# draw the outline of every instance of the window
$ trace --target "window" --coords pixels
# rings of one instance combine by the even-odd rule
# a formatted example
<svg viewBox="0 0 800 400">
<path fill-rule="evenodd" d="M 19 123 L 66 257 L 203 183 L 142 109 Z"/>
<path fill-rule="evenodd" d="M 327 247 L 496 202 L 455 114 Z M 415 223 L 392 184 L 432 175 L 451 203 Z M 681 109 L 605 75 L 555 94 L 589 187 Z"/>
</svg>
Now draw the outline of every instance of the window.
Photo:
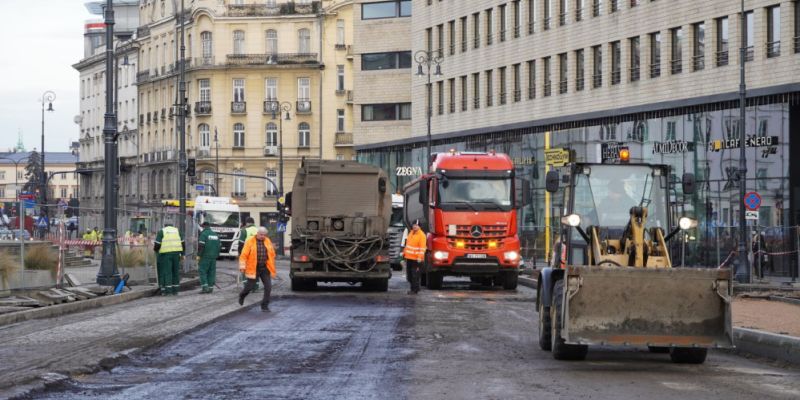
<svg viewBox="0 0 800 400">
<path fill-rule="evenodd" d="M 559 25 L 562 26 L 566 24 L 567 20 L 568 6 L 568 1 L 570 0 L 559 0 Z"/>
<path fill-rule="evenodd" d="M 245 148 L 245 129 L 244 124 L 240 123 L 236 123 L 233 127 L 233 143 L 234 141 L 233 148 Z"/>
<path fill-rule="evenodd" d="M 640 41 L 639 37 L 634 37 L 629 39 L 630 53 L 630 81 L 633 82 L 639 81 L 640 77 Z"/>
<path fill-rule="evenodd" d="M 582 21 L 583 17 L 583 11 L 585 7 L 585 0 L 576 0 L 576 4 L 575 17 L 576 21 Z"/>
<path fill-rule="evenodd" d="M 437 97 L 438 105 L 437 110 L 439 115 L 442 115 L 444 112 L 444 83 L 443 81 L 439 81 L 438 83 L 437 81 Z"/>
<path fill-rule="evenodd" d="M 780 55 L 780 5 L 769 7 L 766 9 L 767 15 L 767 57 L 770 58 L 776 57 Z"/>
<path fill-rule="evenodd" d="M 205 61 L 211 59 L 213 53 L 212 42 L 212 33 L 207 31 L 203 31 L 205 32 L 201 32 L 201 45 L 202 57 Z"/>
<path fill-rule="evenodd" d="M 267 178 L 265 181 L 265 195 L 270 196 L 274 196 L 278 195 L 278 187 L 277 183 L 278 179 L 278 175 L 277 171 L 273 169 L 265 170 L 265 177 Z"/>
<path fill-rule="evenodd" d="M 302 54 L 306 54 L 310 53 L 310 33 L 309 29 L 305 28 L 298 30 L 298 53 Z"/>
<path fill-rule="evenodd" d="M 273 77 L 265 78 L 265 100 L 270 101 L 276 101 L 278 98 L 278 78 Z"/>
<path fill-rule="evenodd" d="M 277 31 L 271 29 L 266 31 L 266 50 L 267 54 L 278 54 L 278 38 Z"/>
<path fill-rule="evenodd" d="M 473 73 L 473 109 L 480 109 L 480 73 Z"/>
<path fill-rule="evenodd" d="M 701 22 L 693 25 L 693 57 L 692 59 L 693 71 L 699 71 L 704 69 L 705 65 L 704 55 L 705 53 L 705 24 Z"/>
<path fill-rule="evenodd" d="M 518 102 L 521 101 L 521 64 L 513 64 L 513 87 L 514 91 L 513 92 L 514 102 Z"/>
<path fill-rule="evenodd" d="M 402 120 L 411 120 L 411 103 L 388 103 L 386 104 L 374 104 L 362 105 L 362 121 L 379 121 Z"/>
<path fill-rule="evenodd" d="M 800 1 L 796 0 L 793 2 L 794 10 L 794 49 L 795 53 L 800 53 Z"/>
<path fill-rule="evenodd" d="M 276 124 L 272 122 L 266 123 L 265 136 L 265 145 L 269 147 L 273 147 L 278 146 L 278 128 Z"/>
<path fill-rule="evenodd" d="M 337 65 L 337 86 L 336 90 L 340 92 L 345 91 L 344 87 L 345 85 L 344 81 L 345 77 L 344 65 Z"/>
<path fill-rule="evenodd" d="M 246 197 L 245 175 L 245 171 L 241 169 L 237 169 L 233 171 L 234 176 L 233 179 L 233 197 Z"/>
<path fill-rule="evenodd" d="M 198 126 L 198 130 L 200 137 L 200 148 L 205 149 L 210 148 L 210 130 L 209 125 L 203 123 Z"/>
<path fill-rule="evenodd" d="M 61 187 L 60 190 L 60 194 L 62 199 L 65 198 L 67 198 L 68 191 L 67 187 Z M 0 190 L 4 191 L 4 187 Z M 5 197 L 4 194 L 0 197 Z"/>
<path fill-rule="evenodd" d="M 536 96 L 536 60 L 527 61 L 528 77 L 528 99 L 534 99 Z"/>
<path fill-rule="evenodd" d="M 661 36 L 659 32 L 650 33 L 650 78 L 655 78 L 660 76 L 661 72 Z"/>
<path fill-rule="evenodd" d="M 362 54 L 362 70 L 378 70 L 411 68 L 411 51 L 404 51 L 402 52 L 370 53 Z"/>
<path fill-rule="evenodd" d="M 486 44 L 489 45 L 493 44 L 493 32 L 494 28 L 493 21 L 493 11 L 494 10 L 490 9 L 485 10 L 486 37 Z"/>
<path fill-rule="evenodd" d="M 344 46 L 345 42 L 345 21 L 340 19 L 338 19 L 336 25 L 336 44 L 339 46 Z"/>
<path fill-rule="evenodd" d="M 432 51 L 433 39 L 433 33 L 432 28 L 427 28 L 426 31 L 426 49 L 429 53 L 430 52 Z"/>
<path fill-rule="evenodd" d="M 543 76 L 544 92 L 544 96 L 546 97 L 550 96 L 552 92 L 551 81 L 551 58 L 546 56 L 543 60 Z"/>
<path fill-rule="evenodd" d="M 551 14 L 552 10 L 551 3 L 552 0 L 543 0 L 544 2 L 544 10 L 543 29 L 546 30 L 550 29 L 551 19 Z"/>
<path fill-rule="evenodd" d="M 444 56 L 443 50 L 444 44 L 444 26 L 444 24 L 437 25 L 437 52 L 440 57 Z"/>
<path fill-rule="evenodd" d="M 450 56 L 455 54 L 455 34 L 456 36 L 455 27 L 455 21 L 453 20 L 454 21 L 449 21 L 448 26 L 449 51 Z"/>
<path fill-rule="evenodd" d="M 618 85 L 621 81 L 621 46 L 619 41 L 615 41 L 610 44 L 611 58 L 611 85 Z"/>
<path fill-rule="evenodd" d="M 716 19 L 716 66 L 724 66 L 729 64 L 729 22 L 728 17 L 724 17 Z"/>
<path fill-rule="evenodd" d="M 473 13 L 473 47 L 476 49 L 480 47 L 480 13 Z M 430 51 L 430 45 L 429 48 Z"/>
<path fill-rule="evenodd" d="M 337 109 L 337 132 L 345 132 L 345 110 L 343 109 Z"/>
<path fill-rule="evenodd" d="M 233 50 L 235 55 L 240 55 L 245 53 L 245 32 L 240 30 L 233 31 Z"/>
<path fill-rule="evenodd" d="M 610 0 L 610 12 L 613 13 L 617 11 L 619 11 L 619 1 L 617 0 Z"/>
<path fill-rule="evenodd" d="M 678 74 L 682 72 L 682 49 L 683 31 L 681 27 L 671 29 L 671 74 Z"/>
<path fill-rule="evenodd" d="M 593 0 L 592 11 L 593 18 L 594 17 L 598 17 L 598 16 L 602 15 L 602 0 Z"/>
<path fill-rule="evenodd" d="M 397 0 L 393 1 L 388 1 L 362 4 L 362 20 L 373 19 L 407 17 L 411 16 L 412 9 L 411 0 Z"/>
<path fill-rule="evenodd" d="M 527 14 L 528 18 L 527 22 L 528 26 L 528 35 L 533 34 L 535 31 L 537 11 L 536 6 L 536 0 L 527 0 Z"/>
<path fill-rule="evenodd" d="M 592 48 L 593 54 L 593 77 L 592 88 L 598 88 L 602 86 L 602 46 L 595 46 Z"/>
<path fill-rule="evenodd" d="M 502 67 L 498 69 L 498 73 L 500 82 L 499 92 L 500 96 L 500 104 L 505 105 L 507 101 L 507 94 L 506 67 Z"/>
<path fill-rule="evenodd" d="M 211 97 L 210 80 L 208 79 L 198 79 L 199 95 L 199 102 L 211 102 Z"/>
<path fill-rule="evenodd" d="M 754 57 L 754 16 L 753 11 L 749 11 L 745 13 L 746 40 L 746 50 L 745 61 L 752 61 Z"/>
<path fill-rule="evenodd" d="M 568 69 L 568 57 L 567 53 L 559 54 L 559 94 L 564 94 L 568 92 L 568 77 L 567 73 Z"/>
<path fill-rule="evenodd" d="M 485 71 L 486 95 L 486 106 L 489 107 L 493 106 L 493 72 L 494 71 L 490 70 Z"/>
<path fill-rule="evenodd" d="M 298 125 L 298 147 L 305 148 L 310 147 L 310 127 L 308 123 L 303 122 Z"/>
<path fill-rule="evenodd" d="M 512 2 L 513 22 L 513 38 L 520 38 L 521 13 L 520 6 L 520 0 L 515 0 Z"/>
<path fill-rule="evenodd" d="M 245 101 L 245 79 L 233 79 L 233 101 L 236 103 L 240 103 Z"/>
<path fill-rule="evenodd" d="M 453 113 L 455 112 L 456 94 L 456 89 L 455 78 L 451 78 L 448 82 L 449 90 L 449 102 L 448 106 L 449 110 L 449 113 Z"/>
<path fill-rule="evenodd" d="M 500 41 L 502 42 L 506 40 L 507 22 L 507 5 L 504 4 L 499 6 L 499 15 Z"/>
<path fill-rule="evenodd" d="M 576 83 L 575 87 L 576 91 L 581 91 L 584 89 L 585 73 L 585 69 L 584 50 L 580 49 L 575 52 L 576 72 Z"/>
<path fill-rule="evenodd" d="M 467 51 L 467 40 L 468 32 L 467 21 L 467 17 L 463 17 L 460 19 L 461 43 L 461 52 L 463 53 Z"/>
<path fill-rule="evenodd" d="M 467 76 L 465 75 L 460 78 L 461 82 L 461 111 L 467 111 L 468 101 L 468 97 Z"/>
<path fill-rule="evenodd" d="M 298 78 L 298 101 L 310 101 L 310 78 Z"/>
</svg>

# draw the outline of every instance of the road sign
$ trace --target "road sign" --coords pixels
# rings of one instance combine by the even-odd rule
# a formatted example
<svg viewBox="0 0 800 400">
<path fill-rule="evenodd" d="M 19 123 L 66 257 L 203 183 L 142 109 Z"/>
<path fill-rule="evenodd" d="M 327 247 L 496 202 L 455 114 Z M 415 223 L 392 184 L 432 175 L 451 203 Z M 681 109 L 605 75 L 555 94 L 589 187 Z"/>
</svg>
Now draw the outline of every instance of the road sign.
<svg viewBox="0 0 800 400">
<path fill-rule="evenodd" d="M 197 185 L 195 185 L 195 190 L 198 191 L 205 191 L 206 188 L 205 185 L 199 184 Z"/>
<path fill-rule="evenodd" d="M 286 232 L 286 223 L 284 222 L 278 222 L 277 225 L 277 232 Z"/>
<path fill-rule="evenodd" d="M 285 197 L 282 196 L 277 199 L 278 203 L 283 204 L 285 204 Z"/>
<path fill-rule="evenodd" d="M 563 166 L 569 162 L 569 150 L 561 148 L 555 148 L 551 149 L 545 149 L 545 161 L 546 165 L 550 165 L 555 167 L 559 167 Z"/>
<path fill-rule="evenodd" d="M 753 220 L 758 221 L 759 219 L 759 212 L 757 211 L 745 211 L 745 219 L 748 220 Z"/>
<path fill-rule="evenodd" d="M 760 207 L 762 200 L 761 196 L 756 192 L 748 192 L 744 198 L 744 204 L 747 209 L 751 211 L 757 211 Z"/>
<path fill-rule="evenodd" d="M 36 195 L 28 192 L 21 192 L 19 195 L 19 199 L 24 200 L 34 200 Z"/>
</svg>

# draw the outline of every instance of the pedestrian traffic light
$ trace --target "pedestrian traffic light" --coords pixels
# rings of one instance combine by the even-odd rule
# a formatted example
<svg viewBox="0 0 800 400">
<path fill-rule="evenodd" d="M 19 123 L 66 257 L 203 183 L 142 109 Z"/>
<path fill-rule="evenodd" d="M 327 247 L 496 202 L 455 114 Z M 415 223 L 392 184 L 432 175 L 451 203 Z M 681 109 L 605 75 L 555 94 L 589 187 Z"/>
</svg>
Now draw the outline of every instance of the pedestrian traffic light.
<svg viewBox="0 0 800 400">
<path fill-rule="evenodd" d="M 187 168 L 186 172 L 187 176 L 192 177 L 196 176 L 196 160 L 192 158 L 191 158 L 187 160 Z"/>
</svg>

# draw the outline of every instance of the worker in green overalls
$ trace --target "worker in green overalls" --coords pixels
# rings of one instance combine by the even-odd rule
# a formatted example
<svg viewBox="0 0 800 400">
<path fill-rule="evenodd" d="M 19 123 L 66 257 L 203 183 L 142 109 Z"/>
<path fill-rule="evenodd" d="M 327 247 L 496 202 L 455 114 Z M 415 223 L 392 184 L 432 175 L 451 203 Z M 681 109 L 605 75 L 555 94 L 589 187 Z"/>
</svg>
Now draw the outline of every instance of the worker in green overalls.
<svg viewBox="0 0 800 400">
<path fill-rule="evenodd" d="M 250 238 L 256 236 L 258 228 L 254 226 L 254 219 L 251 217 L 247 217 L 245 222 L 245 226 L 241 228 L 239 235 L 238 244 L 238 250 L 240 255 L 244 247 L 245 242 Z M 246 282 L 247 279 L 242 272 L 241 277 L 241 282 Z M 257 279 L 253 291 L 257 291 L 259 288 L 258 283 Z"/>
<path fill-rule="evenodd" d="M 157 260 L 157 266 L 159 286 L 162 296 L 169 295 L 177 295 L 179 290 L 180 278 L 180 262 L 183 254 L 184 246 L 183 240 L 177 228 L 168 223 L 163 227 L 157 234 L 154 244 L 154 250 L 158 253 Z"/>
<path fill-rule="evenodd" d="M 198 240 L 198 253 L 197 260 L 199 263 L 199 277 L 201 285 L 201 293 L 212 293 L 215 284 L 216 266 L 216 261 L 220 253 L 221 245 L 219 237 L 217 233 L 212 231 L 208 222 L 202 222 L 203 231 L 200 234 Z"/>
</svg>

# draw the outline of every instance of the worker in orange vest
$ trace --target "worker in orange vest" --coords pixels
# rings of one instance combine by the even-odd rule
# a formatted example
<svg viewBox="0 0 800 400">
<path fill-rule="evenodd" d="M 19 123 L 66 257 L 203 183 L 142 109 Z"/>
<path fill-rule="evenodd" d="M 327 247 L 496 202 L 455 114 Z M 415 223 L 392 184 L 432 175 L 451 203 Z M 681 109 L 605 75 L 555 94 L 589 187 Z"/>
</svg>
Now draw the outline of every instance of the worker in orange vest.
<svg viewBox="0 0 800 400">
<path fill-rule="evenodd" d="M 407 293 L 416 295 L 419 291 L 420 287 L 420 279 L 421 267 L 424 261 L 426 249 L 426 234 L 420 229 L 419 220 L 414 220 L 411 231 L 408 235 L 403 253 L 403 256 L 406 262 L 406 267 L 410 273 L 410 289 Z"/>
<path fill-rule="evenodd" d="M 267 235 L 268 231 L 265 227 L 259 227 L 255 236 L 248 238 L 240 252 L 239 261 L 239 269 L 245 276 L 247 280 L 242 291 L 239 295 L 239 304 L 242 305 L 246 296 L 255 288 L 257 278 L 261 280 L 264 286 L 264 291 L 261 303 L 261 310 L 265 312 L 269 312 L 269 305 L 271 289 L 271 281 L 277 277 L 275 266 L 275 252 L 272 244 Z"/>
</svg>

